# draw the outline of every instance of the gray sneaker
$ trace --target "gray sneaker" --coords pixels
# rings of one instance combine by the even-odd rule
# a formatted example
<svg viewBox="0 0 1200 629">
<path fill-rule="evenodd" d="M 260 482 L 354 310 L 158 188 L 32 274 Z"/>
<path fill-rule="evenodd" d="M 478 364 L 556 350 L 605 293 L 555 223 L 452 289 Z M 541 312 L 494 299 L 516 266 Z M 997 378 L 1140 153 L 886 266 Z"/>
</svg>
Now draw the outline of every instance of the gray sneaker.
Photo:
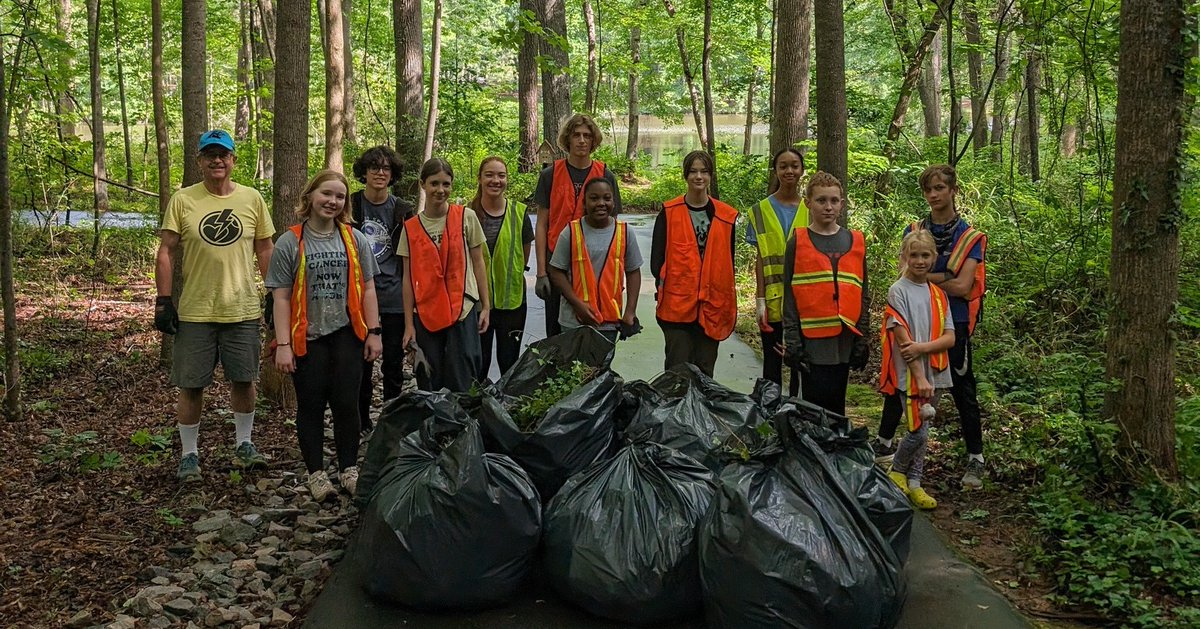
<svg viewBox="0 0 1200 629">
<path fill-rule="evenodd" d="M 202 476 L 197 453 L 191 453 L 182 457 L 176 475 L 178 480 L 185 483 L 198 482 L 202 480 Z"/>
<path fill-rule="evenodd" d="M 251 442 L 247 441 L 240 444 L 235 451 L 234 464 L 238 467 L 245 469 L 265 468 L 267 465 L 267 459 L 257 451 L 254 445 Z"/>
<path fill-rule="evenodd" d="M 966 489 L 980 489 L 983 485 L 983 479 L 986 474 L 986 470 L 984 462 L 973 458 L 968 460 L 965 472 L 961 480 L 962 486 Z"/>
<path fill-rule="evenodd" d="M 894 439 L 891 446 L 886 445 L 877 438 L 870 442 L 876 464 L 886 469 L 892 462 L 898 448 L 898 439 Z"/>
</svg>

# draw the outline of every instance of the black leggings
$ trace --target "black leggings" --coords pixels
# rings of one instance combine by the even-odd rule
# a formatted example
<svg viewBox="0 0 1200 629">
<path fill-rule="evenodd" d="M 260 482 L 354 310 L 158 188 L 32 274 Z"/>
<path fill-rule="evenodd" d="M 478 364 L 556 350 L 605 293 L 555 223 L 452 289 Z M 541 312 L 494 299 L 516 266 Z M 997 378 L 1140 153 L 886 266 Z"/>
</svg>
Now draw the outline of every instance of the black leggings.
<svg viewBox="0 0 1200 629">
<path fill-rule="evenodd" d="M 490 324 L 488 330 L 480 335 L 482 358 L 481 369 L 476 379 L 480 382 L 485 382 L 491 369 L 493 338 L 495 339 L 496 355 L 500 376 L 504 375 L 515 363 L 519 355 L 527 314 L 527 305 L 524 301 L 517 309 L 491 309 L 490 314 Z"/>
<path fill-rule="evenodd" d="M 561 292 L 551 282 L 551 291 L 550 295 L 545 301 L 545 326 L 547 338 L 555 336 L 562 333 L 562 328 L 559 320 L 559 316 L 561 304 Z"/>
<path fill-rule="evenodd" d="M 803 374 L 802 381 L 803 399 L 828 411 L 840 415 L 845 416 L 846 394 L 848 384 L 849 364 L 845 363 L 831 365 L 811 365 L 809 373 Z"/>
<path fill-rule="evenodd" d="M 402 343 L 405 330 L 404 315 L 397 313 L 383 313 L 381 319 L 383 352 L 381 359 L 381 368 L 384 402 L 399 396 L 403 388 L 403 366 L 405 355 Z M 373 379 L 374 363 L 363 360 L 363 374 L 359 394 L 359 405 L 360 427 L 364 432 L 372 427 L 370 412 L 373 394 Z"/>
<path fill-rule="evenodd" d="M 414 316 L 416 341 L 429 364 L 430 373 L 418 366 L 415 373 L 419 389 L 425 391 L 437 391 L 445 387 L 452 392 L 467 392 L 471 387 L 479 371 L 479 366 L 482 360 L 480 338 L 478 331 L 478 310 L 472 309 L 467 317 L 438 332 L 431 332 L 423 326 L 418 312 Z"/>
<path fill-rule="evenodd" d="M 326 407 L 331 410 L 339 471 L 358 464 L 359 436 L 358 393 L 362 374 L 363 350 L 364 344 L 355 336 L 351 327 L 346 326 L 330 334 L 307 341 L 307 351 L 304 356 L 296 358 L 296 370 L 293 375 L 297 399 L 296 426 L 301 453 L 308 472 L 312 473 L 324 469 L 323 455 L 324 419 Z"/>
<path fill-rule="evenodd" d="M 783 339 L 783 323 L 779 321 L 768 322 L 773 329 L 772 333 L 760 331 L 760 336 L 762 344 L 763 360 L 763 379 L 773 382 L 782 386 L 783 366 L 783 357 L 779 355 L 775 348 L 777 344 L 781 344 Z M 799 394 L 800 378 L 795 369 L 791 369 L 791 377 L 789 383 L 789 395 L 794 398 Z"/>
</svg>

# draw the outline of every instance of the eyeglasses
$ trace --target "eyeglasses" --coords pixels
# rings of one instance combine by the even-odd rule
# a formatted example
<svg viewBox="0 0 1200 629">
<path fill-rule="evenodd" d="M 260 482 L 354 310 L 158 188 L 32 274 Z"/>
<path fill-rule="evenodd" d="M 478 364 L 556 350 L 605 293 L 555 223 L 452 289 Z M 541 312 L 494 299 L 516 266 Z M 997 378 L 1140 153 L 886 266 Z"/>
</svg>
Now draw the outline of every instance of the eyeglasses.
<svg viewBox="0 0 1200 629">
<path fill-rule="evenodd" d="M 234 154 L 228 151 L 206 151 L 199 154 L 200 159 L 207 161 L 215 161 L 213 160 L 227 161 L 232 158 Z"/>
<path fill-rule="evenodd" d="M 391 169 L 390 166 L 368 166 L 366 170 L 373 173 L 390 173 Z"/>
</svg>

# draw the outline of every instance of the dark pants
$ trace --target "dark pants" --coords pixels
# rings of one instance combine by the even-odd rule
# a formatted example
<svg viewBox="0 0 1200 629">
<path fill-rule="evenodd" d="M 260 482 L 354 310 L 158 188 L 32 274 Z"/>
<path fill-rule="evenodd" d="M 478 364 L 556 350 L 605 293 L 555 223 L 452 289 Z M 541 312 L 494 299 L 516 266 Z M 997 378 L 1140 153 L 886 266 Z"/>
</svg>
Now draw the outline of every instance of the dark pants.
<svg viewBox="0 0 1200 629">
<path fill-rule="evenodd" d="M 849 363 L 831 365 L 811 365 L 809 372 L 802 376 L 802 399 L 825 409 L 830 412 L 844 416 L 849 369 Z"/>
<path fill-rule="evenodd" d="M 983 450 L 981 415 L 977 397 L 977 384 L 973 369 L 973 355 L 967 323 L 955 322 L 956 344 L 948 351 L 949 355 L 952 383 L 951 395 L 955 404 L 968 454 L 982 454 Z M 898 396 L 887 396 L 885 401 L 879 436 L 885 440 L 894 437 L 903 413 L 902 403 Z"/>
<path fill-rule="evenodd" d="M 677 364 L 692 363 L 708 376 L 713 376 L 718 351 L 719 341 L 712 339 L 705 334 L 698 324 L 687 327 L 679 327 L 659 324 L 663 331 L 665 343 L 665 358 L 664 369 L 669 369 Z"/>
<path fill-rule="evenodd" d="M 381 368 L 384 402 L 399 396 L 403 388 L 403 376 L 404 350 L 402 343 L 405 330 L 404 315 L 399 313 L 383 313 L 381 319 L 383 352 L 381 359 Z M 373 395 L 373 380 L 374 362 L 363 361 L 363 374 L 359 394 L 359 406 L 360 426 L 363 431 L 371 429 L 370 411 Z"/>
<path fill-rule="evenodd" d="M 519 355 L 527 314 L 527 304 L 523 302 L 518 308 L 509 310 L 495 309 L 490 310 L 490 322 L 488 330 L 480 335 L 482 357 L 481 366 L 477 379 L 480 383 L 486 381 L 491 368 L 493 339 L 495 339 L 495 352 L 501 377 L 515 364 Z"/>
<path fill-rule="evenodd" d="M 302 457 L 308 472 L 312 473 L 324 469 L 323 455 L 324 419 L 326 407 L 331 410 L 339 471 L 357 464 L 359 445 L 359 421 L 357 394 L 360 386 L 363 342 L 358 340 L 351 327 L 346 326 L 330 334 L 308 341 L 306 355 L 296 358 L 296 371 L 292 374 L 297 398 L 296 427 Z"/>
<path fill-rule="evenodd" d="M 763 355 L 763 378 L 782 386 L 783 364 L 783 357 L 779 355 L 775 348 L 777 344 L 781 344 L 783 339 L 783 323 L 779 321 L 768 322 L 773 329 L 772 333 L 760 331 Z M 789 384 L 789 395 L 793 397 L 797 396 L 799 392 L 800 378 L 795 369 L 791 369 L 791 376 Z"/>
<path fill-rule="evenodd" d="M 545 301 L 545 313 L 546 335 L 547 338 L 560 334 L 563 330 L 559 321 L 559 315 L 561 303 L 561 292 L 551 283 L 551 295 Z"/>
<path fill-rule="evenodd" d="M 439 332 L 430 332 L 421 323 L 419 314 L 414 314 L 414 322 L 416 327 L 415 338 L 429 364 L 430 372 L 426 373 L 424 369 L 418 367 L 416 375 L 419 388 L 426 391 L 436 391 L 445 388 L 453 392 L 465 392 L 470 389 L 479 371 L 482 358 L 477 312 L 473 309 L 466 318 Z"/>
</svg>

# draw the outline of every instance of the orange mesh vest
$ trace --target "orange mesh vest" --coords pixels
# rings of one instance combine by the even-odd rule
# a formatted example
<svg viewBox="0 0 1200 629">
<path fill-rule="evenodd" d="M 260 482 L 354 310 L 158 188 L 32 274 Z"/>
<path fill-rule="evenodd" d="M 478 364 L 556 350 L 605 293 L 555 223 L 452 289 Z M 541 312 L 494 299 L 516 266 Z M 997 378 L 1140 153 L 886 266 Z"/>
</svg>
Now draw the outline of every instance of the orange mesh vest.
<svg viewBox="0 0 1200 629">
<path fill-rule="evenodd" d="M 982 318 L 983 298 L 986 292 L 986 258 L 987 238 L 984 233 L 972 227 L 967 227 L 953 244 L 947 266 L 947 270 L 956 276 L 960 273 L 965 263 L 969 258 L 969 253 L 976 243 L 980 243 L 982 259 L 978 261 L 974 274 L 974 280 L 971 291 L 964 298 L 968 304 L 968 334 L 973 334 L 976 325 Z M 927 229 L 924 220 L 910 224 L 910 231 L 920 229 Z"/>
<path fill-rule="evenodd" d="M 794 231 L 795 245 L 794 265 L 791 286 L 803 336 L 807 338 L 827 338 L 839 335 L 844 325 L 857 335 L 862 333 L 856 328 L 862 307 L 862 286 L 865 273 L 865 242 L 862 232 L 851 230 L 852 244 L 850 250 L 839 258 L 837 278 L 835 282 L 832 262 L 829 256 L 817 250 L 810 238 L 808 228 L 798 228 Z"/>
<path fill-rule="evenodd" d="M 571 264 L 573 289 L 577 296 L 589 306 L 596 319 L 602 323 L 616 323 L 621 320 L 625 277 L 625 258 L 627 231 L 625 223 L 616 221 L 613 237 L 598 280 L 594 270 L 584 237 L 582 226 L 583 218 L 570 222 L 571 236 Z"/>
<path fill-rule="evenodd" d="M 289 227 L 290 231 L 296 236 L 298 244 L 298 267 L 293 286 L 291 297 L 291 343 L 293 355 L 297 357 L 304 356 L 307 351 L 307 331 L 308 327 L 307 312 L 308 299 L 307 286 L 307 265 L 303 235 L 303 223 Z M 366 340 L 367 327 L 363 310 L 363 298 L 365 282 L 356 245 L 350 225 L 338 223 L 338 229 L 346 251 L 348 267 L 346 302 L 351 325 L 357 337 L 361 340 Z"/>
<path fill-rule="evenodd" d="M 559 236 L 569 223 L 582 217 L 582 194 L 577 195 L 564 158 L 554 162 L 551 184 L 550 199 L 550 207 L 548 208 L 549 222 L 547 234 L 547 246 L 552 253 L 557 245 Z M 602 177 L 606 168 L 604 163 L 593 159 L 591 169 L 583 183 L 584 187 L 590 180 Z"/>
<path fill-rule="evenodd" d="M 715 211 L 708 236 L 705 254 L 701 259 L 690 215 L 682 195 L 664 204 L 666 223 L 665 259 L 661 271 L 661 280 L 657 292 L 657 318 L 665 322 L 689 323 L 698 321 L 707 336 L 716 340 L 724 340 L 732 333 L 737 315 L 735 280 L 731 251 L 732 235 L 738 212 L 728 205 L 713 198 Z"/>
<path fill-rule="evenodd" d="M 895 308 L 889 304 L 885 308 L 881 333 L 882 354 L 879 390 L 888 395 L 896 393 L 899 389 L 898 375 L 895 368 L 893 356 L 894 330 L 888 326 L 889 318 L 894 318 L 908 333 L 910 339 L 914 338 L 909 324 Z M 944 332 L 944 321 L 949 308 L 948 298 L 944 291 L 931 282 L 926 282 L 929 287 L 931 310 L 931 318 L 930 341 L 940 338 Z M 914 431 L 920 428 L 921 422 L 919 408 L 923 401 L 911 394 L 916 387 L 915 378 L 910 368 L 907 373 L 905 390 L 908 394 L 905 412 L 909 430 Z M 948 350 L 927 355 L 931 366 L 936 371 L 941 371 L 949 367 Z"/>
<path fill-rule="evenodd" d="M 464 206 L 450 204 L 440 245 L 436 245 L 417 215 L 405 221 L 405 231 L 409 247 L 409 265 L 415 303 L 421 325 L 430 332 L 437 332 L 449 327 L 458 321 L 462 313 L 465 288 L 466 250 L 464 227 Z"/>
</svg>

